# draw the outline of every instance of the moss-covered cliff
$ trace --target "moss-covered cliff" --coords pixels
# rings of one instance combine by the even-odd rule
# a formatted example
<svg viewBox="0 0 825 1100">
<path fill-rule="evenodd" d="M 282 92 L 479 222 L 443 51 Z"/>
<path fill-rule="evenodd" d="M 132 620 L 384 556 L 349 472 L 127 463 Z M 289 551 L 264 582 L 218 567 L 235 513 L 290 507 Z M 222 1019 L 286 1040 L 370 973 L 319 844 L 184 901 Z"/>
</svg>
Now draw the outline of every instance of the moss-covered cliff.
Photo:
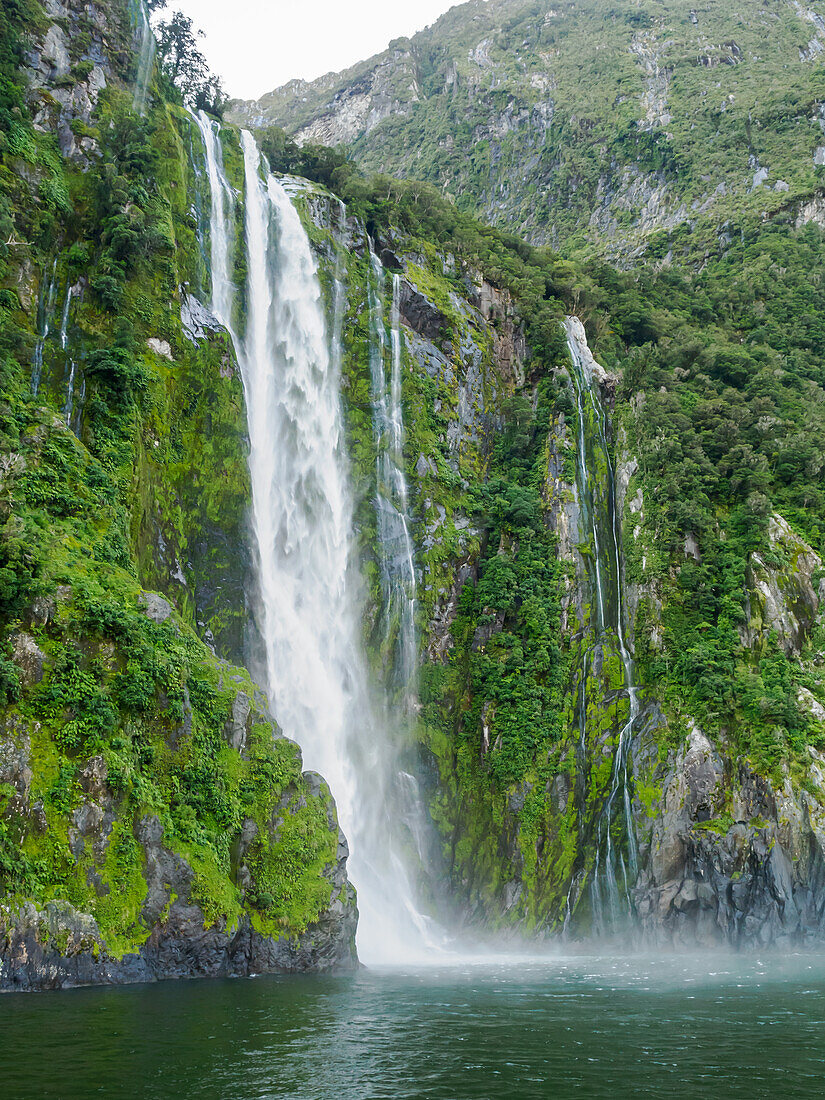
<svg viewBox="0 0 825 1100">
<path fill-rule="evenodd" d="M 274 726 L 263 694 L 242 667 L 250 554 L 246 530 L 249 494 L 243 388 L 228 335 L 201 304 L 207 280 L 197 206 L 203 198 L 190 118 L 154 91 L 141 115 L 133 99 L 135 24 L 127 7 L 115 2 L 93 9 L 78 3 L 4 5 L 4 115 L 2 155 L 2 457 L 0 552 L 3 712 L 0 721 L 0 865 L 3 896 L 0 937 L 2 985 L 29 987 L 176 976 L 353 965 L 356 911 L 333 801 L 323 780 L 302 772 L 300 750 Z"/>
<path fill-rule="evenodd" d="M 291 155 L 333 182 L 371 224 L 385 265 L 402 274 L 408 474 L 415 504 L 421 606 L 420 773 L 428 783 L 431 813 L 443 843 L 441 868 L 463 919 L 491 925 L 582 934 L 594 930 L 590 884 L 606 841 L 627 860 L 633 844 L 636 868 L 626 868 L 625 904 L 651 934 L 734 942 L 821 933 L 816 903 L 820 863 L 818 771 L 821 728 L 821 494 L 815 472 L 821 466 L 821 337 L 815 320 L 803 320 L 793 306 L 803 269 L 819 271 L 822 240 L 808 228 L 771 225 L 700 273 L 666 269 L 625 276 L 600 266 L 587 273 L 473 224 L 424 188 L 353 177 L 339 159 L 305 152 Z M 619 562 L 607 564 L 620 588 L 639 701 L 621 790 L 614 787 L 616 750 L 629 718 L 627 678 L 615 630 L 595 638 L 591 569 L 599 551 L 582 520 L 581 456 L 603 502 L 616 516 Z M 561 337 L 562 313 L 577 308 L 604 363 L 582 445 L 570 357 Z M 691 785 L 697 735 L 724 762 L 712 811 L 703 796 L 671 793 Z M 373 457 L 366 434 L 353 452 L 370 500 Z M 344 395 L 368 425 L 366 374 L 360 388 Z M 725 857 L 709 850 L 705 815 L 719 824 Z M 754 809 L 753 784 L 766 784 L 768 814 Z M 597 453 L 585 454 L 600 420 L 604 441 Z M 780 847 L 793 872 L 775 871 Z M 366 511 L 365 550 L 374 545 Z M 630 810 L 616 816 L 626 788 Z M 760 274 L 773 272 L 773 295 Z"/>
</svg>

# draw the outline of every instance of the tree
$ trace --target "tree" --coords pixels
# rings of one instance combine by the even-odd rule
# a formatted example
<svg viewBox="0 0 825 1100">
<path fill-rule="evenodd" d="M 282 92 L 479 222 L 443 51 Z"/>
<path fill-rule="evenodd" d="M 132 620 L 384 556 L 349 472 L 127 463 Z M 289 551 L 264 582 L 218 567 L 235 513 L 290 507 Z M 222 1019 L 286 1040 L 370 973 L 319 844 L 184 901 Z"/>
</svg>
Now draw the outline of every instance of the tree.
<svg viewBox="0 0 825 1100">
<path fill-rule="evenodd" d="M 158 50 L 161 72 L 167 83 L 178 90 L 184 103 L 196 109 L 203 109 L 219 116 L 222 112 L 227 98 L 224 92 L 219 78 L 211 74 L 205 58 L 197 46 L 197 39 L 203 36 L 203 31 L 194 28 L 192 19 L 177 10 L 168 20 L 159 22 L 157 26 Z M 161 0 L 160 7 L 166 0 Z"/>
</svg>

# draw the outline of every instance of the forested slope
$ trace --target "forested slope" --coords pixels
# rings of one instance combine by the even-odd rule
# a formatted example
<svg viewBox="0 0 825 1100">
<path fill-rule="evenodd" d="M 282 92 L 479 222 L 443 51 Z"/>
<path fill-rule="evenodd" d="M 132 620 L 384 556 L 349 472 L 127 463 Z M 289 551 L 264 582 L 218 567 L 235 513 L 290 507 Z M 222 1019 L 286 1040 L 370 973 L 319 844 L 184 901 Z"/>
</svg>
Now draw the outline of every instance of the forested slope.
<svg viewBox="0 0 825 1100">
<path fill-rule="evenodd" d="M 744 218 L 754 222 L 786 210 L 804 219 L 822 216 L 811 205 L 825 162 L 822 114 L 825 7 L 814 0 L 754 0 L 698 5 L 689 0 L 562 0 L 475 0 L 454 8 L 427 29 L 347 71 L 311 82 L 293 81 L 257 101 L 232 104 L 233 118 L 280 124 L 299 141 L 346 147 L 366 169 L 432 182 L 466 210 L 534 241 L 620 259 L 710 250 Z"/>
</svg>

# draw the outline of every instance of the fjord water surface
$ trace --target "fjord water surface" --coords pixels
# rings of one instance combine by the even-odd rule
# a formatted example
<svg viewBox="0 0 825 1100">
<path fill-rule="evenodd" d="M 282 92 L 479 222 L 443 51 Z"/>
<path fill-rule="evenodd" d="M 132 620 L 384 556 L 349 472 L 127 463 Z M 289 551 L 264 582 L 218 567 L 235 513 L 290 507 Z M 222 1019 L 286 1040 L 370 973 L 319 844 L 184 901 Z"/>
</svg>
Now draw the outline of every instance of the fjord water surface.
<svg viewBox="0 0 825 1100">
<path fill-rule="evenodd" d="M 574 956 L 513 959 L 426 969 L 362 971 L 354 977 L 261 978 L 249 981 L 205 981 L 0 998 L 2 1095 L 8 1100 L 33 1097 L 72 1099 L 94 1095 L 143 1098 L 196 1097 L 338 1100 L 432 1098 L 436 1100 L 529 1100 L 548 1097 L 702 1097 L 713 1098 L 822 1097 L 825 1080 L 825 958 L 800 955 L 765 957 L 696 956 Z"/>
</svg>

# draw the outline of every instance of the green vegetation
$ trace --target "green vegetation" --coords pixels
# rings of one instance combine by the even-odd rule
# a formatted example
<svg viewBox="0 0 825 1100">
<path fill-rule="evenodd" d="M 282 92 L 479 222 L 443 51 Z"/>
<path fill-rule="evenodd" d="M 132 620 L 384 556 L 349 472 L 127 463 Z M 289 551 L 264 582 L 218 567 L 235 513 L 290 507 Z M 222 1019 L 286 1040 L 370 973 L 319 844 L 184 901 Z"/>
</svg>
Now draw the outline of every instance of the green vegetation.
<svg viewBox="0 0 825 1100">
<path fill-rule="evenodd" d="M 25 34 L 45 32 L 40 5 L 14 2 L 0 12 L 0 233 L 0 691 L 4 781 L 0 786 L 0 894 L 5 904 L 63 902 L 95 917 L 102 942 L 86 945 L 116 958 L 138 949 L 162 915 L 148 910 L 149 824 L 157 818 L 164 846 L 186 863 L 172 893 L 188 892 L 209 925 L 231 932 L 243 918 L 267 936 L 298 937 L 329 907 L 339 833 L 328 791 L 302 776 L 300 750 L 277 732 L 247 672 L 221 658 L 240 659 L 244 631 L 245 527 L 249 496 L 243 390 L 227 334 L 213 333 L 195 340 L 183 330 L 181 305 L 188 286 L 203 288 L 206 273 L 191 196 L 197 193 L 189 118 L 160 94 L 145 118 L 133 112 L 131 94 L 113 76 L 87 122 L 72 121 L 72 133 L 92 143 L 81 156 L 63 158 L 53 133 L 33 129 L 18 67 Z M 88 78 L 93 66 L 73 41 L 68 87 Z M 113 42 L 132 37 L 119 4 L 105 10 Z M 33 364 L 43 360 L 36 394 Z M 168 605 L 144 590 L 164 591 Z"/>
<path fill-rule="evenodd" d="M 594 0 L 491 0 L 480 7 L 461 5 L 412 38 L 397 40 L 383 53 L 331 79 L 277 89 L 254 104 L 233 104 L 232 117 L 260 117 L 312 141 L 316 122 L 335 135 L 339 116 L 341 141 L 364 170 L 425 181 L 451 197 L 462 210 L 535 241 L 562 246 L 566 254 L 637 256 L 638 249 L 712 252 L 727 222 L 754 221 L 792 208 L 821 184 L 822 167 L 814 164 L 813 150 L 824 143 L 819 112 L 825 88 L 818 52 L 824 38 L 802 5 L 748 0 L 736 7 L 715 4 L 699 11 L 691 0 L 658 0 L 641 6 Z M 354 133 L 349 97 L 355 93 L 370 103 Z M 760 167 L 769 170 L 763 182 L 753 182 Z M 393 105 L 377 125 L 372 120 Z"/>
<path fill-rule="evenodd" d="M 792 612 L 808 622 L 813 610 L 799 606 L 795 579 L 805 547 L 797 538 L 786 545 L 769 536 L 769 517 L 776 512 L 821 556 L 825 553 L 825 504 L 820 481 L 825 464 L 824 331 L 818 323 L 821 274 L 825 253 L 821 230 L 808 226 L 798 229 L 782 219 L 748 231 L 703 270 L 643 270 L 621 276 L 602 267 L 592 270 L 610 301 L 615 331 L 602 337 L 603 360 L 624 368 L 618 416 L 626 431 L 629 450 L 638 457 L 645 503 L 642 544 L 650 550 L 643 576 L 635 553 L 629 559 L 633 579 L 655 584 L 664 598 L 662 647 L 647 647 L 652 619 L 636 635 L 646 677 L 677 711 L 688 710 L 710 729 L 734 731 L 740 748 L 763 772 L 775 769 L 783 759 L 803 753 L 808 726 L 815 743 L 818 735 L 797 702 L 797 688 L 811 683 L 813 648 L 804 633 L 787 657 L 764 626 L 759 644 L 747 643 L 743 635 L 756 611 L 753 555 L 783 578 Z M 686 539 L 696 547 L 690 556 L 685 553 Z"/>
<path fill-rule="evenodd" d="M 803 628 L 800 654 L 780 647 L 766 625 L 753 641 L 745 633 L 753 613 L 753 556 L 792 578 L 802 546 L 779 548 L 768 532 L 770 514 L 779 513 L 820 555 L 824 554 L 820 473 L 825 468 L 822 327 L 817 319 L 824 243 L 818 227 L 796 226 L 787 215 L 745 229 L 704 265 L 640 266 L 622 273 L 600 263 L 575 265 L 473 221 L 427 185 L 363 176 L 342 152 L 291 144 L 282 132 L 269 130 L 263 138 L 279 169 L 301 171 L 339 192 L 379 238 L 428 258 L 426 269 L 408 265 L 409 276 L 448 319 L 443 345 L 458 348 L 462 339 L 449 292 L 467 293 L 466 277 L 475 270 L 511 294 L 532 354 L 525 385 L 507 409 L 507 425 L 490 457 L 463 455 L 452 473 L 445 433 L 455 413 L 455 388 L 414 368 L 405 380 L 410 468 L 419 453 L 431 457 L 438 476 L 425 475 L 419 490 L 432 507 L 471 515 L 482 537 L 473 556 L 478 582 L 465 587 L 453 625 L 448 665 L 426 666 L 422 678 L 425 741 L 438 758 L 442 790 L 434 795 L 435 815 L 448 839 L 456 875 L 498 876 L 494 858 L 476 854 L 505 827 L 507 793 L 563 767 L 573 738 L 575 648 L 561 634 L 555 604 L 563 582 L 541 507 L 542 448 L 550 412 L 572 414 L 565 388 L 550 381 L 568 369 L 558 323 L 564 311 L 583 314 L 595 352 L 620 379 L 613 419 L 622 436 L 622 452 L 639 460 L 630 496 L 642 488 L 644 521 L 624 516 L 628 580 L 655 588 L 661 612 L 643 595 L 635 628 L 638 671 L 649 694 L 665 703 L 671 725 L 659 733 L 663 756 L 680 744 L 672 734 L 690 714 L 710 733 L 733 735 L 737 749 L 765 774 L 776 774 L 783 761 L 804 764 L 807 743 L 818 747 L 823 733 L 797 701 L 800 685 L 822 698 L 823 683 L 812 662 L 817 650 Z M 437 593 L 443 594 L 467 550 L 444 535 L 447 546 L 423 552 L 426 617 Z M 527 438 L 533 468 L 521 469 L 520 442 Z M 595 689 L 595 700 L 621 686 L 620 677 Z M 623 717 L 613 712 L 602 734 L 619 729 Z M 656 792 L 658 781 L 651 774 L 642 784 Z M 594 772 L 594 793 L 608 781 Z M 540 397 L 534 414 L 528 400 L 535 391 Z M 489 642 L 473 644 L 493 625 Z M 537 599 L 540 617 L 527 623 Z M 566 827 L 554 817 L 552 833 Z M 698 557 L 685 554 L 686 538 Z M 448 271 L 443 256 L 458 260 Z"/>
<path fill-rule="evenodd" d="M 561 702 L 567 672 L 560 648 L 559 593 L 563 565 L 558 560 L 555 537 L 546 529 L 542 493 L 544 475 L 543 446 L 548 427 L 549 403 L 545 389 L 536 414 L 523 397 L 513 398 L 507 428 L 497 437 L 487 481 L 477 489 L 477 516 L 483 534 L 477 584 L 464 586 L 452 631 L 453 645 L 446 682 L 443 673 L 435 678 L 439 689 L 434 698 L 424 694 L 424 701 L 455 734 L 455 754 L 473 762 L 478 753 L 481 729 L 487 725 L 486 763 L 497 786 L 505 789 L 534 773 L 546 782 L 549 750 L 562 737 Z"/>
<path fill-rule="evenodd" d="M 639 599 L 632 630 L 643 703 L 660 703 L 666 721 L 648 732 L 633 794 L 648 820 L 661 810 L 662 780 L 693 721 L 764 775 L 808 785 L 809 748 L 825 749 L 816 703 L 825 703 L 817 603 L 825 545 L 825 314 L 822 230 L 798 211 L 821 181 L 812 160 L 822 69 L 799 58 L 794 11 L 768 4 L 772 50 L 760 69 L 752 56 L 761 31 L 727 26 L 729 12 L 701 12 L 707 59 L 697 65 L 687 2 L 607 14 L 602 4 L 511 3 L 490 2 L 469 30 L 460 8 L 412 43 L 395 43 L 399 64 L 390 78 L 406 114 L 385 120 L 348 152 L 295 142 L 275 125 L 258 135 L 274 170 L 300 173 L 344 200 L 394 268 L 397 257 L 437 330 L 425 351 L 411 339 L 403 353 L 405 452 L 421 578 L 418 606 L 423 649 L 417 738 L 454 893 L 491 919 L 552 927 L 573 874 L 590 866 L 594 819 L 611 781 L 612 750 L 629 710 L 616 638 L 608 631 L 593 668 L 587 592 L 578 592 L 572 553 L 562 559 L 547 471 L 557 461 L 561 494 L 573 498 L 572 390 L 560 319 L 572 311 L 585 319 L 591 346 L 607 370 L 608 447 L 615 466 L 636 459 L 622 513 L 625 579 Z M 231 744 L 235 707 L 256 690 L 241 670 L 245 618 L 247 467 L 242 383 L 225 333 L 192 338 L 180 320 L 189 290 L 206 297 L 208 203 L 197 135 L 179 103 L 220 106 L 219 90 L 204 81 L 189 23 L 166 24 L 150 110 L 140 118 L 116 72 L 90 112 L 67 127 L 79 144 L 64 158 L 54 127 L 34 128 L 19 69 L 25 37 L 47 27 L 39 3 L 11 0 L 0 14 L 0 689 L 4 738 L 24 763 L 0 789 L 0 883 L 7 899 L 64 900 L 95 916 L 110 953 L 132 951 L 147 936 L 143 823 L 157 816 L 166 844 L 192 868 L 190 892 L 209 924 L 232 929 L 246 916 L 262 934 L 299 935 L 329 906 L 338 840 L 327 791 L 301 776 L 299 755 L 254 706 L 244 745 Z M 323 192 L 300 202 L 330 292 L 333 267 L 348 280 L 342 389 L 361 558 L 369 597 L 364 627 L 376 671 L 388 670 L 376 549 L 376 472 L 370 380 L 369 257 L 311 219 Z M 648 61 L 661 55 L 670 122 L 640 119 Z M 75 41 L 60 89 L 88 81 L 95 65 Z M 160 623 L 145 615 L 145 590 L 163 592 L 176 610 Z M 242 189 L 236 133 L 223 129 L 226 174 Z M 237 216 L 234 266 L 243 311 L 243 219 Z M 123 11 L 112 6 L 113 42 L 129 43 Z M 378 161 L 426 182 L 366 174 Z M 292 130 L 319 109 L 311 94 L 289 121 Z M 414 66 L 421 102 L 406 100 L 408 66 Z M 753 184 L 758 164 L 789 186 Z M 605 253 L 634 259 L 632 270 L 610 268 Z M 499 229 L 479 224 L 474 211 L 494 211 Z M 725 833 L 728 811 L 701 827 Z M 60 114 L 47 88 L 38 105 Z M 641 219 L 648 200 L 663 216 Z M 451 57 L 458 77 L 445 91 Z"/>
</svg>

